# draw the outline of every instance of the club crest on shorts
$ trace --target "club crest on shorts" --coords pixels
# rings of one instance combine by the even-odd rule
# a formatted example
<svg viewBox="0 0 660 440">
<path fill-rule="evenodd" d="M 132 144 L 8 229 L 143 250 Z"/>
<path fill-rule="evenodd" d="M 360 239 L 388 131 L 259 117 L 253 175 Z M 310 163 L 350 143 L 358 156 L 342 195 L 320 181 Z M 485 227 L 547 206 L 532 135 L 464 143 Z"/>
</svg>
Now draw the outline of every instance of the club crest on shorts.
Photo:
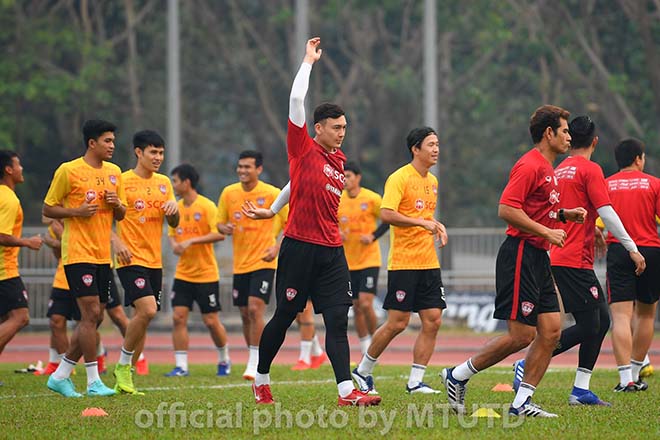
<svg viewBox="0 0 660 440">
<path fill-rule="evenodd" d="M 523 301 L 525 302 L 522 302 L 521 307 L 522 313 L 525 317 L 531 314 L 535 306 L 533 303 L 527 301 Z"/>
<path fill-rule="evenodd" d="M 239 291 L 237 289 L 233 289 L 232 292 L 232 297 L 235 299 L 237 299 L 239 295 Z"/>
<path fill-rule="evenodd" d="M 406 292 L 402 290 L 397 290 L 395 293 L 396 298 L 398 302 L 403 302 L 406 296 Z"/>
<path fill-rule="evenodd" d="M 110 175 L 109 178 L 109 180 L 112 185 L 116 185 L 117 183 L 117 179 L 115 175 Z"/>
<path fill-rule="evenodd" d="M 146 283 L 145 279 L 141 277 L 136 279 L 135 279 L 134 283 L 139 289 L 143 289 L 145 287 Z"/>
<path fill-rule="evenodd" d="M 261 294 L 265 294 L 268 292 L 269 286 L 269 282 L 264 280 L 262 280 L 262 283 L 260 288 L 260 292 Z"/>
<path fill-rule="evenodd" d="M 85 201 L 88 203 L 90 203 L 96 199 L 97 194 L 95 190 L 91 189 L 90 189 L 86 191 L 85 196 Z"/>
<path fill-rule="evenodd" d="M 599 294 L 598 290 L 596 286 L 592 286 L 590 289 L 590 291 L 594 299 L 598 299 Z"/>
<path fill-rule="evenodd" d="M 292 288 L 287 288 L 286 291 L 286 297 L 288 301 L 292 301 L 296 296 L 298 292 L 297 291 L 296 289 Z"/>
<path fill-rule="evenodd" d="M 28 301 L 28 294 L 27 290 L 23 290 L 22 293 L 26 301 Z"/>
<path fill-rule="evenodd" d="M 86 274 L 82 276 L 82 282 L 86 285 L 84 286 L 90 287 L 93 283 L 93 279 L 94 281 L 93 275 L 89 274 Z"/>
<path fill-rule="evenodd" d="M 374 286 L 374 277 L 369 276 L 367 277 L 366 278 L 366 283 L 365 283 L 367 288 L 373 288 Z"/>
<path fill-rule="evenodd" d="M 208 295 L 209 301 L 209 306 L 212 307 L 216 307 L 217 305 L 216 296 L 213 292 L 213 294 Z"/>
</svg>

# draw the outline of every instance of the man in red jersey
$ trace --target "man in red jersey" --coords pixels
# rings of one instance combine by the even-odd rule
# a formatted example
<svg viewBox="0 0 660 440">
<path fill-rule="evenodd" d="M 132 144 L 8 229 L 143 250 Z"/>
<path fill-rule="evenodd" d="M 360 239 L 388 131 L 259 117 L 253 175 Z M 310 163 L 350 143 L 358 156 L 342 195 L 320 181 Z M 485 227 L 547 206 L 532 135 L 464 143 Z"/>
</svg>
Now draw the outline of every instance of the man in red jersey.
<svg viewBox="0 0 660 440">
<path fill-rule="evenodd" d="M 475 374 L 532 344 L 527 354 L 525 375 L 509 411 L 512 416 L 557 417 L 557 415 L 543 410 L 530 401 L 536 386 L 543 377 L 559 338 L 561 327 L 558 301 L 553 282 L 547 252 L 551 245 L 564 246 L 567 232 L 559 228 L 560 222 L 567 220 L 580 223 L 584 222 L 586 212 L 585 208 L 559 209 L 560 193 L 552 164 L 557 156 L 568 151 L 571 139 L 568 127 L 569 112 L 556 106 L 544 105 L 536 110 L 530 120 L 529 128 L 534 147 L 517 161 L 512 170 L 500 200 L 498 215 L 508 223 L 507 236 L 498 253 L 496 265 L 496 294 L 494 318 L 507 320 L 508 333 L 490 340 L 477 354 L 458 366 L 446 369 L 441 373 L 451 407 L 458 413 L 465 413 L 464 399 L 468 380 Z"/>
<path fill-rule="evenodd" d="M 655 218 L 660 214 L 660 179 L 643 172 L 645 161 L 644 144 L 636 139 L 628 139 L 619 143 L 615 149 L 615 157 L 620 171 L 606 179 L 610 198 L 615 209 L 619 214 L 623 224 L 646 260 L 647 270 L 639 276 L 629 259 L 623 243 L 614 236 L 610 229 L 607 239 L 608 244 L 607 259 L 607 282 L 608 294 L 613 323 L 612 330 L 613 347 L 621 382 L 613 390 L 618 392 L 644 391 L 649 386 L 639 378 L 639 372 L 643 365 L 643 360 L 652 342 L 656 307 L 660 294 L 660 245 Z M 630 331 L 634 313 L 634 331 Z"/>
<path fill-rule="evenodd" d="M 272 362 L 284 340 L 286 332 L 298 313 L 304 310 L 308 297 L 312 300 L 316 313 L 322 313 L 326 329 L 326 350 L 333 366 L 339 393 L 338 404 L 366 406 L 380 403 L 380 397 L 366 395 L 354 389 L 350 373 L 348 340 L 347 336 L 348 310 L 353 301 L 348 269 L 338 225 L 337 212 L 345 178 L 343 171 L 345 157 L 340 148 L 346 132 L 346 118 L 342 109 L 335 104 L 322 104 L 314 110 L 314 140 L 309 136 L 305 122 L 304 100 L 308 87 L 312 65 L 321 58 L 320 37 L 307 41 L 305 57 L 292 85 L 287 136 L 287 148 L 291 180 L 290 213 L 280 250 L 276 281 L 277 308 L 274 315 L 264 329 L 259 347 L 259 361 L 253 389 L 257 404 L 273 403 L 269 373 Z"/>
<path fill-rule="evenodd" d="M 573 315 L 576 324 L 562 331 L 558 346 L 553 353 L 553 357 L 579 344 L 579 360 L 573 389 L 569 397 L 569 405 L 610 405 L 598 398 L 590 389 L 591 374 L 599 355 L 602 342 L 611 325 L 605 296 L 593 269 L 596 219 L 600 217 L 623 245 L 634 263 L 636 272 L 641 274 L 645 267 L 645 260 L 628 234 L 611 204 L 602 170 L 598 164 L 590 160 L 599 140 L 595 133 L 595 123 L 587 116 L 579 116 L 569 123 L 571 142 L 570 155 L 555 170 L 561 196 L 560 206 L 584 206 L 587 210 L 586 223 L 566 223 L 561 227 L 568 233 L 564 247 L 552 246 L 550 254 L 553 276 L 560 292 L 565 312 Z M 514 389 L 517 390 L 524 375 L 524 359 L 514 363 Z"/>
</svg>

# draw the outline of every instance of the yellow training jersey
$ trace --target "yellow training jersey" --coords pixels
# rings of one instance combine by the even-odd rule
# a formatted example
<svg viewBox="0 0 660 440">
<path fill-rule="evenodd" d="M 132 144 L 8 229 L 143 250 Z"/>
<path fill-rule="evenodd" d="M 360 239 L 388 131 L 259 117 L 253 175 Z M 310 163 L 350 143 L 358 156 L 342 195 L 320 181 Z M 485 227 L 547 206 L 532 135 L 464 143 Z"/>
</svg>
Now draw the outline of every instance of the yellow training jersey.
<svg viewBox="0 0 660 440">
<path fill-rule="evenodd" d="M 62 259 L 58 259 L 58 264 L 55 275 L 53 280 L 52 287 L 63 290 L 69 290 L 69 285 L 65 273 L 63 264 Z"/>
<path fill-rule="evenodd" d="M 20 238 L 22 233 L 23 213 L 20 202 L 14 191 L 6 185 L 0 185 L 0 233 Z M 0 281 L 17 277 L 19 276 L 18 267 L 18 256 L 20 247 L 16 246 L 0 246 Z"/>
<path fill-rule="evenodd" d="M 76 263 L 109 264 L 111 260 L 110 240 L 113 217 L 113 209 L 104 201 L 105 191 L 113 191 L 117 193 L 122 204 L 126 205 L 126 200 L 121 180 L 121 171 L 118 166 L 109 162 L 103 162 L 102 167 L 97 169 L 87 164 L 82 157 L 72 161 L 64 163 L 57 169 L 46 197 L 44 203 L 50 206 L 60 205 L 66 208 L 79 208 L 84 202 L 100 205 L 98 211 L 92 217 L 72 217 L 63 219 L 64 223 L 64 231 L 61 239 L 63 264 L 67 265 Z"/>
<path fill-rule="evenodd" d="M 163 221 L 165 217 L 163 207 L 166 202 L 175 200 L 171 183 L 168 177 L 162 174 L 154 173 L 148 180 L 139 176 L 132 170 L 122 173 L 122 181 L 128 205 L 126 215 L 122 221 L 117 223 L 117 232 L 121 240 L 128 248 L 132 254 L 132 259 L 130 265 L 137 265 L 155 269 L 162 268 L 162 241 Z M 117 260 L 117 267 L 125 267 Z"/>
<path fill-rule="evenodd" d="M 177 243 L 184 241 L 190 238 L 203 236 L 213 232 L 217 232 L 215 221 L 216 208 L 214 202 L 199 194 L 194 202 L 189 206 L 184 205 L 183 199 L 178 201 L 180 221 L 176 229 L 168 227 L 169 235 L 173 237 Z M 194 244 L 188 247 L 179 258 L 176 269 L 175 278 L 185 281 L 199 283 L 215 282 L 219 280 L 219 273 L 213 246 L 213 242 L 203 244 Z"/>
<path fill-rule="evenodd" d="M 382 201 L 380 195 L 366 188 L 361 188 L 357 196 L 352 198 L 345 189 L 342 194 L 338 210 L 339 227 L 345 238 L 343 244 L 348 265 L 350 271 L 376 267 L 380 267 L 381 261 L 380 247 L 377 241 L 365 245 L 360 240 L 361 236 L 371 234 L 377 229 L 377 221 L 380 216 L 380 208 Z"/>
<path fill-rule="evenodd" d="M 262 260 L 266 249 L 275 245 L 277 236 L 286 223 L 288 215 L 288 205 L 282 208 L 276 216 L 267 220 L 255 220 L 243 215 L 240 209 L 244 202 L 249 200 L 259 208 L 269 208 L 280 192 L 278 188 L 264 182 L 259 181 L 254 189 L 248 192 L 243 190 L 240 182 L 225 187 L 218 200 L 216 223 L 224 224 L 231 222 L 235 227 L 232 235 L 233 249 L 233 273 L 241 274 L 263 269 L 275 269 L 277 265 L 277 260 L 266 262 Z"/>
<path fill-rule="evenodd" d="M 389 176 L 386 183 L 381 208 L 390 209 L 398 212 L 408 217 L 428 219 L 432 219 L 436 208 L 438 183 L 436 177 L 429 173 L 423 178 L 411 164 L 407 164 L 396 171 Z M 434 236 L 428 231 L 421 227 L 399 227 L 390 225 L 390 247 L 388 259 L 388 270 L 413 270 L 434 269 L 440 267 L 435 248 Z"/>
</svg>

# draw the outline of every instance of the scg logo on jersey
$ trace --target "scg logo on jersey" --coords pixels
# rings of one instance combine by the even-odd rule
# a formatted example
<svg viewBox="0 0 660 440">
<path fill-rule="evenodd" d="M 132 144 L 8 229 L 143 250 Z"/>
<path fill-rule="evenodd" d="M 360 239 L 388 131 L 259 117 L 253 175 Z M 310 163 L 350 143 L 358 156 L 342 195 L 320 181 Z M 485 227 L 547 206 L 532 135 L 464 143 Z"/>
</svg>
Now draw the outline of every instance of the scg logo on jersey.
<svg viewBox="0 0 660 440">
<path fill-rule="evenodd" d="M 333 179 L 338 180 L 343 183 L 345 182 L 345 178 L 344 174 L 340 172 L 333 167 L 329 164 L 326 163 L 324 166 L 323 171 L 326 176 L 330 178 L 335 178 Z"/>
</svg>

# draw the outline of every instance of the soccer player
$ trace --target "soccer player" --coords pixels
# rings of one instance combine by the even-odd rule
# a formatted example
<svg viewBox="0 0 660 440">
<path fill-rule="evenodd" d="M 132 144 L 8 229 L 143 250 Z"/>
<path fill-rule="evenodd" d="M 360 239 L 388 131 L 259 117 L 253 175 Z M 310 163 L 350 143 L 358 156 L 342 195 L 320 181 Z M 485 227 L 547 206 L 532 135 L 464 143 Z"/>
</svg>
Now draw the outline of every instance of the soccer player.
<svg viewBox="0 0 660 440">
<path fill-rule="evenodd" d="M 579 116 L 571 121 L 569 128 L 571 139 L 570 155 L 555 170 L 561 196 L 560 206 L 584 206 L 587 211 L 585 223 L 566 223 L 562 227 L 568 235 L 563 247 L 552 246 L 550 253 L 552 273 L 560 293 L 565 313 L 572 313 L 576 324 L 563 330 L 557 347 L 553 353 L 553 357 L 579 344 L 579 360 L 573 388 L 569 397 L 569 405 L 609 405 L 590 390 L 590 378 L 600 352 L 602 342 L 610 327 L 610 319 L 605 295 L 593 270 L 596 220 L 599 216 L 624 246 L 635 266 L 636 272 L 641 273 L 645 267 L 644 257 L 639 253 L 636 244 L 632 241 L 611 204 L 602 170 L 598 164 L 590 160 L 599 140 L 595 133 L 595 123 L 587 116 Z M 517 390 L 524 374 L 524 360 L 515 362 L 513 388 Z"/>
<path fill-rule="evenodd" d="M 111 159 L 114 151 L 115 125 L 104 120 L 87 120 L 82 129 L 86 150 L 82 157 L 62 164 L 56 171 L 43 205 L 43 216 L 56 219 L 64 219 L 64 229 L 62 237 L 62 259 L 65 273 L 71 294 L 75 297 L 81 313 L 81 319 L 72 336 L 70 346 L 57 369 L 48 379 L 48 388 L 67 397 L 81 397 L 70 380 L 70 376 L 80 356 L 84 356 L 87 375 L 87 395 L 92 396 L 108 396 L 116 394 L 114 390 L 105 386 L 99 377 L 96 358 L 96 329 L 102 318 L 101 303 L 107 302 L 111 275 L 110 264 L 111 253 L 110 240 L 113 220 L 122 220 L 126 212 L 126 205 L 119 167 L 107 161 Z"/>
<path fill-rule="evenodd" d="M 272 220 L 256 222 L 242 214 L 241 207 L 245 201 L 249 201 L 260 207 L 269 208 L 280 192 L 280 189 L 261 181 L 259 177 L 263 170 L 263 155 L 256 151 L 247 150 L 240 153 L 237 168 L 239 181 L 224 188 L 219 196 L 216 221 L 218 231 L 226 236 L 232 236 L 233 250 L 233 285 L 232 294 L 234 306 L 239 307 L 243 328 L 243 333 L 249 352 L 249 356 L 246 369 L 243 374 L 244 379 L 253 381 L 256 374 L 259 354 L 259 343 L 264 325 L 264 313 L 271 295 L 279 248 L 277 238 L 286 223 L 288 215 L 288 207 L 282 208 Z"/>
<path fill-rule="evenodd" d="M 17 332 L 29 323 L 28 301 L 28 293 L 20 277 L 18 269 L 18 255 L 21 247 L 27 247 L 33 250 L 39 250 L 42 244 L 42 239 L 39 235 L 27 238 L 21 238 L 23 219 L 23 212 L 20 202 L 15 192 L 16 185 L 24 182 L 23 170 L 18 154 L 12 151 L 0 151 L 0 354 Z"/>
<path fill-rule="evenodd" d="M 327 355 L 323 350 L 316 335 L 312 301 L 308 300 L 304 310 L 296 315 L 296 321 L 299 326 L 301 339 L 300 344 L 300 349 L 298 361 L 291 368 L 292 371 L 301 371 L 311 369 L 317 369 L 328 359 Z M 246 200 L 241 207 L 242 214 L 253 219 L 269 219 L 273 217 L 283 209 L 289 203 L 290 189 L 290 182 L 288 182 L 276 198 L 269 208 L 260 208 L 249 200 Z"/>
<path fill-rule="evenodd" d="M 117 235 L 112 239 L 117 259 L 117 273 L 124 289 L 124 305 L 134 307 L 135 312 L 129 322 L 118 362 L 114 371 L 116 382 L 115 391 L 131 394 L 139 394 L 133 382 L 131 369 L 135 353 L 141 353 L 145 342 L 147 327 L 160 308 L 162 281 L 162 258 L 161 239 L 164 219 L 171 228 L 179 225 L 178 208 L 169 178 L 158 172 L 164 159 L 165 142 L 157 132 L 150 130 L 143 130 L 134 134 L 133 139 L 134 152 L 136 156 L 136 165 L 134 169 L 124 172 L 122 176 L 128 206 L 125 219 L 117 225 Z"/>
<path fill-rule="evenodd" d="M 270 387 L 270 367 L 285 338 L 286 332 L 298 313 L 305 308 L 309 296 L 312 300 L 316 313 L 322 313 L 326 329 L 326 349 L 334 371 L 339 393 L 338 405 L 372 405 L 380 403 L 380 397 L 366 395 L 354 389 L 350 374 L 349 348 L 347 334 L 348 309 L 352 303 L 349 275 L 338 226 L 337 210 L 344 183 L 343 166 L 346 159 L 340 148 L 346 131 L 346 120 L 342 108 L 333 104 L 322 104 L 314 110 L 315 139 L 309 136 L 305 122 L 304 100 L 308 87 L 312 65 L 321 58 L 320 37 L 307 41 L 304 60 L 294 80 L 291 92 L 287 136 L 287 148 L 291 179 L 290 213 L 280 250 L 276 281 L 277 308 L 274 315 L 264 329 L 259 346 L 259 361 L 253 389 L 257 404 L 274 403 Z"/>
<path fill-rule="evenodd" d="M 345 181 L 345 187 L 340 200 L 338 215 L 343 244 L 351 278 L 351 285 L 354 293 L 353 306 L 355 328 L 359 338 L 361 351 L 364 356 L 371 343 L 371 339 L 378 325 L 377 318 L 373 308 L 374 297 L 377 292 L 377 284 L 381 262 L 380 247 L 376 240 L 390 228 L 386 223 L 376 226 L 380 217 L 381 196 L 374 192 L 361 186 L 361 171 L 357 163 L 349 162 L 344 165 Z"/>
<path fill-rule="evenodd" d="M 375 332 L 371 343 L 358 366 L 351 373 L 362 392 L 375 392 L 372 373 L 378 358 L 394 338 L 407 328 L 412 312 L 418 313 L 421 321 L 421 330 L 418 335 L 413 350 L 413 362 L 406 389 L 408 393 L 434 394 L 438 392 L 423 382 L 426 367 L 434 351 L 437 334 L 441 324 L 442 311 L 446 306 L 439 262 L 435 248 L 434 238 L 442 248 L 447 242 L 446 228 L 434 216 L 438 194 L 438 180 L 429 170 L 438 162 L 439 144 L 436 132 L 431 127 L 420 127 L 410 131 L 406 140 L 412 159 L 409 163 L 395 171 L 387 179 L 380 211 L 383 222 L 390 224 L 390 247 L 388 259 L 388 290 L 383 306 L 388 312 L 387 321 Z"/>
<path fill-rule="evenodd" d="M 174 253 L 179 256 L 171 296 L 173 311 L 173 342 L 175 353 L 175 368 L 165 376 L 170 377 L 189 376 L 187 351 L 189 342 L 187 327 L 188 316 L 194 301 L 198 304 L 205 324 L 218 351 L 217 376 L 226 376 L 230 374 L 231 362 L 229 357 L 226 331 L 219 319 L 218 312 L 221 308 L 219 297 L 219 273 L 214 250 L 213 243 L 224 240 L 224 236 L 216 230 L 216 205 L 210 200 L 197 192 L 199 175 L 193 166 L 185 163 L 174 168 L 171 173 L 174 191 L 180 199 L 178 203 L 181 220 L 177 228 L 169 228 L 169 240 Z"/>
<path fill-rule="evenodd" d="M 654 320 L 657 302 L 660 296 L 660 239 L 657 234 L 656 215 L 660 215 L 660 180 L 653 176 L 643 172 L 645 164 L 645 145 L 637 139 L 627 139 L 620 142 L 615 148 L 615 158 L 619 168 L 618 172 L 606 179 L 608 186 L 608 192 L 614 208 L 619 214 L 623 224 L 646 260 L 647 268 L 640 276 L 629 260 L 623 243 L 609 231 L 607 239 L 608 246 L 607 257 L 607 276 L 609 300 L 613 323 L 612 330 L 612 341 L 620 378 L 619 384 L 613 390 L 617 392 L 645 391 L 649 386 L 638 377 L 653 337 Z M 635 328 L 631 332 L 631 321 Z"/>
<path fill-rule="evenodd" d="M 556 417 L 558 415 L 545 411 L 530 401 L 535 388 L 543 377 L 560 336 L 560 310 L 551 273 L 548 251 L 551 244 L 562 248 L 566 241 L 566 231 L 558 227 L 562 221 L 584 222 L 586 212 L 585 208 L 559 209 L 560 195 L 553 167 L 557 155 L 565 153 L 569 149 L 571 139 L 568 126 L 569 112 L 559 107 L 544 104 L 531 115 L 529 129 L 534 147 L 520 158 L 513 167 L 499 203 L 498 216 L 508 223 L 507 236 L 498 253 L 496 264 L 496 294 L 494 318 L 507 321 L 508 332 L 490 341 L 475 355 L 461 365 L 441 371 L 450 406 L 458 413 L 465 413 L 464 399 L 468 380 L 475 374 L 497 363 L 531 344 L 525 360 L 525 370 L 523 380 L 509 410 L 510 415 L 541 417 Z"/>
</svg>

